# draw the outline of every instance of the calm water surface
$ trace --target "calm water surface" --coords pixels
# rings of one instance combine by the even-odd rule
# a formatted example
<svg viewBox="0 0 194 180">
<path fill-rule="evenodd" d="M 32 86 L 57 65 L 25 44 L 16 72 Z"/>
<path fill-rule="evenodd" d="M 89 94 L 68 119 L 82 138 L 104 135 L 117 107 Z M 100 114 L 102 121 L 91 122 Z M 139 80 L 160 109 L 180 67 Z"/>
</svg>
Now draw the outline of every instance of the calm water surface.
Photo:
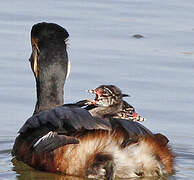
<svg viewBox="0 0 194 180">
<path fill-rule="evenodd" d="M 43 21 L 54 22 L 66 27 L 70 34 L 68 49 L 72 65 L 71 74 L 65 85 L 65 102 L 71 102 L 89 97 L 85 90 L 104 84 L 114 84 L 121 88 L 124 93 L 129 93 L 132 97 L 127 100 L 136 107 L 137 111 L 147 119 L 143 124 L 154 132 L 160 132 L 164 134 L 170 139 L 170 143 L 176 155 L 176 175 L 166 178 L 159 178 L 168 180 L 181 179 L 189 180 L 194 178 L 194 98 L 193 94 L 194 90 L 194 10 L 193 0 L 184 1 L 180 0 L 163 1 L 155 0 L 138 0 L 102 1 L 92 0 L 64 1 L 60 0 L 56 1 L 40 1 L 36 0 L 30 1 L 14 1 L 9 0 L 1 2 L 0 11 L 0 121 L 1 128 L 0 135 L 0 179 L 35 179 L 78 180 L 79 178 L 68 177 L 36 171 L 13 159 L 10 154 L 13 143 L 18 130 L 33 111 L 35 103 L 34 79 L 28 61 L 31 52 L 30 41 L 30 31 L 33 24 Z M 133 34 L 140 34 L 145 37 L 141 39 L 133 38 Z M 153 177 L 145 180 L 155 180 Z"/>
</svg>

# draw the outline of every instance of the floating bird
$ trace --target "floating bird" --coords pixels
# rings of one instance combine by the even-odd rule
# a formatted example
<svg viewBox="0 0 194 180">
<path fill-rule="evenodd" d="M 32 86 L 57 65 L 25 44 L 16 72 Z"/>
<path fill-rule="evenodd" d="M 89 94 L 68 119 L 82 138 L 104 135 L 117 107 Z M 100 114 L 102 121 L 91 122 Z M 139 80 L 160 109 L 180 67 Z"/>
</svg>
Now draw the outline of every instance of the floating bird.
<svg viewBox="0 0 194 180">
<path fill-rule="evenodd" d="M 62 27 L 56 24 L 43 22 L 33 25 L 31 32 L 31 36 L 32 54 L 30 58 L 31 67 L 35 77 L 36 82 L 37 100 L 34 113 L 24 124 L 19 131 L 19 135 L 17 136 L 13 147 L 12 154 L 17 159 L 37 169 L 44 171 L 82 177 L 112 180 L 115 176 L 121 178 L 152 176 L 161 176 L 165 174 L 169 174 L 173 172 L 173 165 L 174 157 L 167 143 L 166 137 L 160 134 L 156 135 L 139 123 L 127 120 L 116 118 L 112 118 L 110 122 L 102 118 L 94 117 L 86 110 L 76 105 L 64 104 L 64 82 L 68 75 L 70 68 L 66 47 L 66 42 L 69 35 L 67 31 Z"/>
</svg>

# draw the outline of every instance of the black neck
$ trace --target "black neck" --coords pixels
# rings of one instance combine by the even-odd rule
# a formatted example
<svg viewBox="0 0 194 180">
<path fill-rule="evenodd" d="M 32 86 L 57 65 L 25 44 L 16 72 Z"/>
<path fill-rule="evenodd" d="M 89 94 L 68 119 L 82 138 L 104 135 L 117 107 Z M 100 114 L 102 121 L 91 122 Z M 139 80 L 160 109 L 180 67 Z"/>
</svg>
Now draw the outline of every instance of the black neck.
<svg viewBox="0 0 194 180">
<path fill-rule="evenodd" d="M 64 87 L 63 89 L 64 83 L 60 84 L 57 84 L 57 80 L 56 82 L 41 82 L 41 83 L 37 80 L 36 84 L 37 92 L 37 100 L 35 108 L 34 113 L 35 114 L 41 111 L 51 109 L 57 106 L 60 106 L 64 104 Z"/>
<path fill-rule="evenodd" d="M 64 101 L 64 85 L 66 77 L 67 69 L 67 62 L 68 60 L 67 53 L 64 49 L 63 45 L 61 49 L 58 47 L 54 46 L 56 51 L 49 50 L 45 51 L 41 51 L 39 61 L 39 65 L 38 67 L 39 71 L 38 76 L 36 79 L 37 99 L 37 101 L 35 109 L 34 114 L 44 110 L 46 110 L 54 108 L 54 107 L 63 105 Z"/>
<path fill-rule="evenodd" d="M 67 74 L 68 66 L 68 57 L 66 49 L 66 41 L 69 36 L 68 32 L 62 27 L 56 24 L 52 23 L 48 23 L 42 22 L 44 23 L 39 23 L 33 26 L 31 32 L 32 54 L 30 60 L 32 69 L 36 79 L 37 99 L 36 105 L 35 107 L 34 114 L 38 113 L 41 111 L 47 110 L 63 105 L 64 101 L 64 85 Z"/>
</svg>

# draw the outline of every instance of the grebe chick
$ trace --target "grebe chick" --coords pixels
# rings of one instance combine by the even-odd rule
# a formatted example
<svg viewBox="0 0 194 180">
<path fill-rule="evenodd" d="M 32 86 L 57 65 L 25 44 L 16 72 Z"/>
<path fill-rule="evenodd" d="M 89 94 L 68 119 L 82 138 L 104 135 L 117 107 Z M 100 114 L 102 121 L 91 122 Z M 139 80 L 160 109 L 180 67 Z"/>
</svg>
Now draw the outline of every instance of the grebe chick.
<svg viewBox="0 0 194 180">
<path fill-rule="evenodd" d="M 117 87 L 113 85 L 102 85 L 94 89 L 88 91 L 96 95 L 95 99 L 93 100 L 88 100 L 85 104 L 89 106 L 87 107 L 86 107 L 93 116 L 98 117 L 103 117 L 101 118 L 108 117 L 119 118 L 126 119 L 134 121 L 145 121 L 145 118 L 139 116 L 134 107 L 123 100 L 123 96 L 124 97 L 130 96 L 126 94 L 122 94 L 121 90 Z"/>
</svg>

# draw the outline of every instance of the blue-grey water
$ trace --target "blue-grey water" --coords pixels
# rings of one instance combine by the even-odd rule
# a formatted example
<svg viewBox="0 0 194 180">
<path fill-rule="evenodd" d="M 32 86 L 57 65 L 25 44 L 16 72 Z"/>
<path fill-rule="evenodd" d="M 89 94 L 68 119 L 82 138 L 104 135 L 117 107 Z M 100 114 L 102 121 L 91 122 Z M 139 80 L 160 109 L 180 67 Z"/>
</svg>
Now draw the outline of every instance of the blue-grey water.
<svg viewBox="0 0 194 180">
<path fill-rule="evenodd" d="M 194 76 L 194 5 L 193 0 L 173 0 L 169 1 L 149 0 L 117 0 L 108 1 L 90 0 L 54 1 L 50 0 L 44 1 L 7 0 L 1 1 L 0 10 L 0 179 L 17 179 L 21 180 L 28 179 L 69 179 L 76 180 L 80 178 L 67 177 L 36 171 L 13 159 L 10 154 L 13 143 L 18 130 L 33 111 L 36 99 L 34 80 L 28 61 L 31 52 L 30 39 L 30 31 L 33 24 L 44 21 L 57 23 L 66 28 L 70 34 L 68 50 L 72 66 L 71 74 L 65 85 L 65 102 L 72 102 L 89 97 L 85 90 L 93 88 L 101 84 L 115 84 L 125 93 L 129 93 L 132 97 L 127 99 L 136 109 L 139 113 L 147 119 L 143 124 L 154 132 L 159 132 L 164 134 L 169 138 L 172 148 L 176 155 L 175 174 L 166 179 L 171 180 L 189 180 L 194 179 Z M 141 34 L 145 38 L 138 39 L 131 36 Z M 153 178 L 143 178 L 147 180 L 153 180 Z"/>
</svg>

